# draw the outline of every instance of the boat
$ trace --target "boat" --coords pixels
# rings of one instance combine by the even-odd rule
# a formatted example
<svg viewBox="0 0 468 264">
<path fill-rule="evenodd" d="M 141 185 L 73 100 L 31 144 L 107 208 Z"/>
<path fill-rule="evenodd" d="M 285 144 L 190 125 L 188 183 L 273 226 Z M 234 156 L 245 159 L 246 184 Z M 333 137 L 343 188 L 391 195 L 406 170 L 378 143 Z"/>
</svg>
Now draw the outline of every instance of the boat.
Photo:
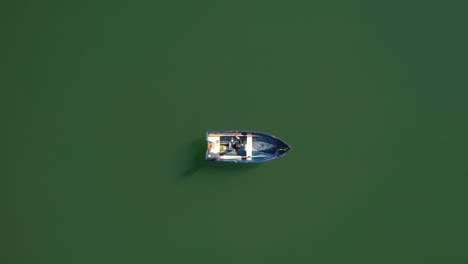
<svg viewBox="0 0 468 264">
<path fill-rule="evenodd" d="M 206 160 L 223 162 L 246 163 L 259 163 L 273 160 L 283 156 L 291 150 L 291 146 L 284 141 L 277 137 L 266 133 L 253 131 L 239 131 L 209 131 L 206 133 L 207 147 L 206 155 L 205 156 Z"/>
</svg>

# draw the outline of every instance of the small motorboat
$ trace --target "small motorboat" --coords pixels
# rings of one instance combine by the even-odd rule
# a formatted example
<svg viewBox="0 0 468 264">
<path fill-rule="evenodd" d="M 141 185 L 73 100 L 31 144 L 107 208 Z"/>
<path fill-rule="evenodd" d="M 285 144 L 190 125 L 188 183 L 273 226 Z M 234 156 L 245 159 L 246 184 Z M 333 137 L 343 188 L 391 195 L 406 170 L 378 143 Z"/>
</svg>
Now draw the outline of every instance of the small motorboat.
<svg viewBox="0 0 468 264">
<path fill-rule="evenodd" d="M 244 163 L 257 163 L 269 161 L 284 156 L 292 148 L 284 141 L 272 135 L 260 132 L 248 131 L 208 131 L 206 134 L 206 139 L 208 144 L 208 148 L 206 154 L 206 159 L 213 161 Z"/>
</svg>

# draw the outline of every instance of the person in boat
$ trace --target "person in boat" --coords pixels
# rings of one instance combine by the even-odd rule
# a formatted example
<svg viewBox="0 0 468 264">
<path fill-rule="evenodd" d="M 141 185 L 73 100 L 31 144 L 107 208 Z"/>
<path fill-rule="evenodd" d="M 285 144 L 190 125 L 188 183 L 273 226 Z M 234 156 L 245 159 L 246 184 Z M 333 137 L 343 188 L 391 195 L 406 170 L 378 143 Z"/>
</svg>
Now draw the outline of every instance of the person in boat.
<svg viewBox="0 0 468 264">
<path fill-rule="evenodd" d="M 237 153 L 235 154 L 239 154 L 239 153 L 241 150 L 243 146 L 242 140 L 240 139 L 238 135 L 234 136 L 231 140 L 231 146 L 234 150 Z M 236 140 L 233 139 L 235 138 Z"/>
<path fill-rule="evenodd" d="M 235 144 L 234 142 L 232 146 L 233 148 L 236 152 L 240 151 L 241 147 L 241 145 L 240 144 L 236 142 Z"/>
</svg>

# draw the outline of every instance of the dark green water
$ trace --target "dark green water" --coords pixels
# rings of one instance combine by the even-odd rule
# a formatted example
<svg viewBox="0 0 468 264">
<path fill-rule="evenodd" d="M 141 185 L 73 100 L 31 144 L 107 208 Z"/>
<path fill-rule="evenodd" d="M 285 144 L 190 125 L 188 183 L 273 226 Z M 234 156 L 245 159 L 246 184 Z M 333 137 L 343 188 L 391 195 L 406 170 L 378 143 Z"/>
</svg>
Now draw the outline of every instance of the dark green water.
<svg viewBox="0 0 468 264">
<path fill-rule="evenodd" d="M 390 3 L 339 1 L 301 3 L 272 1 L 194 1 L 98 2 L 6 1 L 1 11 L 1 171 L 1 263 L 406 263 L 467 263 L 468 143 L 467 20 L 465 8 L 450 1 L 394 1 Z M 269 163 L 247 166 L 204 162 L 206 130 L 247 129 L 273 133 L 294 147 L 285 157 Z"/>
</svg>

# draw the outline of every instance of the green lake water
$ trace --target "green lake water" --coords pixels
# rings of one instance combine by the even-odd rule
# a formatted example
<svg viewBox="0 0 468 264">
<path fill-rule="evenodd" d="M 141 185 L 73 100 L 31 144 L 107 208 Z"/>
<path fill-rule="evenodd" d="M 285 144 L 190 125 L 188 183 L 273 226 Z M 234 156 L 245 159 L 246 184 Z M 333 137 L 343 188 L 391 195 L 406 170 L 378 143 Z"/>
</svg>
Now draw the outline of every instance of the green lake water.
<svg viewBox="0 0 468 264">
<path fill-rule="evenodd" d="M 468 106 L 466 9 L 450 1 L 401 1 L 388 3 L 340 1 L 305 2 L 271 1 L 138 1 L 101 3 L 92 1 L 8 1 L 0 8 L 2 40 L 0 98 L 1 136 L 1 263 L 218 263 L 374 263 L 467 263 Z M 283 158 L 262 164 L 229 164 L 204 161 L 206 130 L 254 130 L 274 134 L 289 143 L 293 149 Z"/>
</svg>

